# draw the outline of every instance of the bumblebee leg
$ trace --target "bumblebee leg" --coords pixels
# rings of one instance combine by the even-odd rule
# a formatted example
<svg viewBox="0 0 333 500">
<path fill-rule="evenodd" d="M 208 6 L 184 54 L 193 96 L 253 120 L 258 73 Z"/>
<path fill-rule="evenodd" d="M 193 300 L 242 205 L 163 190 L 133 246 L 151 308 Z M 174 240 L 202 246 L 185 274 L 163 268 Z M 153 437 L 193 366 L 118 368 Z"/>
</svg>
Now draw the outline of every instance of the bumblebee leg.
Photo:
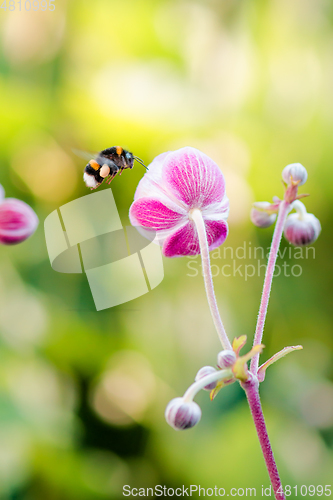
<svg viewBox="0 0 333 500">
<path fill-rule="evenodd" d="M 109 176 L 106 182 L 109 184 L 110 184 L 113 179 L 117 174 L 119 172 L 115 172 L 115 173 L 109 175 Z"/>
<path fill-rule="evenodd" d="M 119 168 L 115 163 L 111 161 L 109 167 L 110 165 L 110 173 L 108 177 L 107 178 L 107 183 L 110 184 L 113 179 L 117 174 L 119 172 Z"/>
</svg>

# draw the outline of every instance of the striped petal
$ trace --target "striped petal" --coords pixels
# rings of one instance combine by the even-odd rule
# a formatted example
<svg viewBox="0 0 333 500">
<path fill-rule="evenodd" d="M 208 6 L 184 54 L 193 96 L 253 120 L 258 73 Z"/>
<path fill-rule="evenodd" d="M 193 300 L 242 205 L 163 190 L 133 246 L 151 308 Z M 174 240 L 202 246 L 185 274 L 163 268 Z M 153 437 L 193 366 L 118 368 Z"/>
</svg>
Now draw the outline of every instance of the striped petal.
<svg viewBox="0 0 333 500">
<path fill-rule="evenodd" d="M 132 224 L 159 231 L 173 228 L 186 220 L 186 212 L 180 213 L 163 204 L 160 200 L 146 197 L 137 200 L 133 203 L 130 209 L 130 219 Z"/>
<path fill-rule="evenodd" d="M 134 201 L 142 197 L 146 197 L 150 196 L 154 197 L 158 196 L 159 193 L 163 194 L 165 192 L 162 188 L 162 170 L 163 164 L 165 157 L 170 153 L 166 152 L 161 154 L 157 156 L 149 166 L 149 170 L 145 173 L 143 177 L 139 183 L 134 196 Z"/>
<path fill-rule="evenodd" d="M 188 223 L 172 232 L 172 234 L 165 239 L 163 245 L 163 254 L 167 257 L 172 257 L 196 255 L 200 253 L 199 241 L 194 223 L 190 220 Z M 227 236 L 228 231 L 228 227 L 225 221 L 205 221 L 209 250 L 212 250 L 216 248 L 224 242 Z"/>
<path fill-rule="evenodd" d="M 222 201 L 225 194 L 225 183 L 223 175 L 217 164 L 206 155 L 195 148 L 186 147 L 170 153 L 163 159 L 162 177 L 168 189 L 176 198 L 184 203 L 190 208 L 203 208 L 208 205 L 214 204 Z"/>
</svg>

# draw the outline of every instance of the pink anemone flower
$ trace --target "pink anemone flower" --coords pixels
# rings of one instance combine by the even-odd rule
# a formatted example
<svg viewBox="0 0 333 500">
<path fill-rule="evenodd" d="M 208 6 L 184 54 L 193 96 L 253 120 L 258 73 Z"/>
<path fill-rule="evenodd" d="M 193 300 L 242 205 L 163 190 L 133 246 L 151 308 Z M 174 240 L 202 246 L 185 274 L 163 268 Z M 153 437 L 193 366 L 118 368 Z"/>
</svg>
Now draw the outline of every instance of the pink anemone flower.
<svg viewBox="0 0 333 500">
<path fill-rule="evenodd" d="M 141 227 L 153 234 L 157 233 L 158 242 L 162 245 L 163 254 L 168 257 L 196 255 L 200 253 L 200 247 L 196 227 L 191 215 L 194 209 L 200 209 L 204 221 L 209 250 L 215 249 L 225 241 L 228 231 L 227 219 L 229 210 L 229 201 L 225 193 L 225 182 L 223 174 L 215 162 L 203 153 L 193 147 L 185 147 L 175 151 L 161 154 L 154 159 L 138 186 L 134 198 L 129 214 L 132 225 Z"/>
</svg>

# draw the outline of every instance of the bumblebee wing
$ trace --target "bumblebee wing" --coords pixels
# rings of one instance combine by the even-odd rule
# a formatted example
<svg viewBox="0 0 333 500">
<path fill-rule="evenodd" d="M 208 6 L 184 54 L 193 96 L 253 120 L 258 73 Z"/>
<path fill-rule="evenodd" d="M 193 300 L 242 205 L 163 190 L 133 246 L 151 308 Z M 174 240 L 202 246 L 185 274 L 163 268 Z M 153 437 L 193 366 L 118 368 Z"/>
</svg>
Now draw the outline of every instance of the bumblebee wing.
<svg viewBox="0 0 333 500">
<path fill-rule="evenodd" d="M 96 158 L 98 155 L 98 153 L 93 153 L 75 149 L 72 149 L 72 152 L 77 156 L 85 160 L 89 161 Z"/>
</svg>

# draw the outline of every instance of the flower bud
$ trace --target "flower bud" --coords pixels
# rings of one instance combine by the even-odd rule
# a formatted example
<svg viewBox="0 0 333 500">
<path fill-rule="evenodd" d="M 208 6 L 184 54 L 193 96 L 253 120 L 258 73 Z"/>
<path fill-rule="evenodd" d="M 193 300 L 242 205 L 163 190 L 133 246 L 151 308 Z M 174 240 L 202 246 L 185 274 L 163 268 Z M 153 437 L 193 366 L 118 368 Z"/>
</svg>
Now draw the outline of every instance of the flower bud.
<svg viewBox="0 0 333 500">
<path fill-rule="evenodd" d="M 24 202 L 20 200 L 10 198 L 6 198 L 0 205 L 0 243 L 5 244 L 16 244 L 22 242 L 34 233 L 38 225 L 38 217 L 31 207 Z"/>
<path fill-rule="evenodd" d="M 179 397 L 170 401 L 167 407 L 165 413 L 166 422 L 176 430 L 182 430 L 191 428 L 199 422 L 201 417 L 201 410 L 199 406 L 194 402 L 185 402 L 183 398 Z"/>
<path fill-rule="evenodd" d="M 258 210 L 256 208 L 252 208 L 251 210 L 250 217 L 252 222 L 258 227 L 265 228 L 270 226 L 275 222 L 276 218 L 276 214 L 268 214 L 268 213 L 264 211 Z M 268 203 L 267 201 L 268 205 L 271 205 Z"/>
<path fill-rule="evenodd" d="M 203 366 L 198 372 L 195 378 L 195 381 L 197 381 L 201 379 L 206 376 L 216 372 L 216 370 L 214 367 L 210 366 Z M 217 382 L 215 381 L 209 384 L 204 387 L 204 390 L 210 391 L 214 389 L 216 386 Z"/>
<path fill-rule="evenodd" d="M 236 355 L 234 351 L 232 350 L 222 350 L 224 351 L 220 351 L 217 357 L 217 363 L 220 368 L 223 369 L 231 367 L 235 363 L 236 359 Z"/>
<path fill-rule="evenodd" d="M 307 171 L 304 166 L 299 163 L 295 163 L 287 165 L 283 170 L 282 175 L 283 180 L 287 185 L 291 184 L 291 176 L 293 181 L 299 181 L 299 186 L 304 184 L 306 181 L 308 176 Z"/>
<path fill-rule="evenodd" d="M 298 213 L 294 213 L 289 215 L 286 221 L 284 229 L 284 235 L 287 240 L 292 244 L 296 246 L 302 246 L 310 244 L 314 242 L 318 237 L 321 231 L 321 226 L 319 220 L 312 214 L 307 213 L 300 217 Z"/>
</svg>

